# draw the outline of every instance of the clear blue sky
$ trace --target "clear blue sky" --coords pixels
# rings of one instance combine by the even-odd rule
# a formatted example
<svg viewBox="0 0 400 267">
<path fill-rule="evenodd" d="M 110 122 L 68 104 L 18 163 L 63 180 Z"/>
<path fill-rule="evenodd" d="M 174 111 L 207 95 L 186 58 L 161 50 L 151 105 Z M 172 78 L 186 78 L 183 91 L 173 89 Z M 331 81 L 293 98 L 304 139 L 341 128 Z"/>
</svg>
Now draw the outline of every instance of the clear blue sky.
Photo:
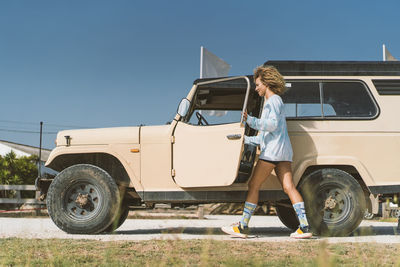
<svg viewBox="0 0 400 267">
<path fill-rule="evenodd" d="M 111 1 L 87 0 L 53 1 L 10 0 L 0 2 L 0 88 L 1 92 L 0 139 L 30 145 L 39 146 L 39 135 L 35 133 L 23 133 L 15 131 L 35 132 L 39 130 L 39 122 L 44 121 L 44 132 L 55 132 L 68 126 L 105 127 L 164 124 L 172 119 L 181 98 L 185 97 L 193 82 L 199 75 L 200 46 L 202 45 L 232 65 L 230 75 L 251 74 L 254 67 L 270 59 L 289 60 L 381 60 L 383 42 L 395 58 L 400 58 L 400 24 L 399 19 L 400 1 L 236 1 L 229 0 L 208 1 L 172 0 L 149 1 L 117 0 Z M 44 134 L 44 147 L 54 148 L 55 134 Z"/>
</svg>

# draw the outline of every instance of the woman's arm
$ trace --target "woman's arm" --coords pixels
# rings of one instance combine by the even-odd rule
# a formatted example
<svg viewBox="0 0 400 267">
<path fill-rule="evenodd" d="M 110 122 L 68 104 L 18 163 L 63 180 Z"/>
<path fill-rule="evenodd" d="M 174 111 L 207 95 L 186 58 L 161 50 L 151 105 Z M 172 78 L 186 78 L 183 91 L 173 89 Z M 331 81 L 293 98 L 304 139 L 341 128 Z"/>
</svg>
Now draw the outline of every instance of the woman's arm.
<svg viewBox="0 0 400 267">
<path fill-rule="evenodd" d="M 260 145 L 261 140 L 261 136 L 257 135 L 259 136 L 245 136 L 244 139 L 244 143 L 246 144 L 250 144 L 256 146 Z"/>
<path fill-rule="evenodd" d="M 264 131 L 271 132 L 275 131 L 278 126 L 278 117 L 281 112 L 282 108 L 282 104 L 277 98 L 273 98 L 268 104 L 270 108 L 270 112 L 267 118 L 263 118 L 259 119 L 248 115 L 246 121 L 248 125 L 252 128 L 260 131 Z"/>
</svg>

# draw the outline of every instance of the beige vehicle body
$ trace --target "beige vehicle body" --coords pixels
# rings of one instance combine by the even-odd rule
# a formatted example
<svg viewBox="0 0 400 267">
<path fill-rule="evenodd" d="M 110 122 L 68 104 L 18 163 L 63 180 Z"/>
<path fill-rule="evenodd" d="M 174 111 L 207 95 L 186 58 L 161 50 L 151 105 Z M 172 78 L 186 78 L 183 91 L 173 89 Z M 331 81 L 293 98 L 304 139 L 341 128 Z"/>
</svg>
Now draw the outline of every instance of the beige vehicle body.
<svg viewBox="0 0 400 267">
<path fill-rule="evenodd" d="M 46 166 L 58 171 L 77 164 L 91 164 L 101 168 L 110 174 L 119 186 L 127 189 L 127 197 L 137 203 L 181 203 L 244 202 L 247 190 L 247 185 L 260 150 L 244 145 L 244 135 L 257 135 L 256 131 L 250 129 L 242 123 L 240 112 L 245 108 L 254 116 L 260 116 L 264 100 L 255 94 L 251 75 L 221 79 L 196 80 L 180 109 L 185 111 L 178 113 L 170 124 L 159 126 L 145 126 L 61 131 L 57 137 L 57 146 L 51 153 Z M 365 196 L 365 207 L 372 212 L 377 212 L 374 202 L 379 194 L 394 194 L 400 192 L 400 125 L 398 117 L 400 113 L 400 86 L 399 65 L 362 62 L 266 62 L 277 67 L 285 77 L 288 88 L 288 98 L 282 97 L 286 106 L 288 131 L 294 151 L 293 168 L 294 185 L 299 185 L 303 179 L 315 171 L 323 169 L 337 169 L 348 173 L 357 181 Z M 264 184 L 260 192 L 260 202 L 282 202 L 286 197 L 274 172 Z M 334 103 L 333 86 L 355 87 L 356 92 L 363 89 L 363 97 L 353 94 L 339 93 Z M 221 116 L 213 116 L 218 119 L 233 112 L 232 120 L 207 124 L 208 114 L 219 111 Z M 309 99 L 321 99 L 322 104 Z M 369 107 L 354 108 L 357 105 L 365 105 Z M 307 93 L 311 96 L 298 100 Z M 292 90 L 297 90 L 296 94 L 289 95 Z M 314 88 L 319 95 L 313 93 Z"/>
</svg>

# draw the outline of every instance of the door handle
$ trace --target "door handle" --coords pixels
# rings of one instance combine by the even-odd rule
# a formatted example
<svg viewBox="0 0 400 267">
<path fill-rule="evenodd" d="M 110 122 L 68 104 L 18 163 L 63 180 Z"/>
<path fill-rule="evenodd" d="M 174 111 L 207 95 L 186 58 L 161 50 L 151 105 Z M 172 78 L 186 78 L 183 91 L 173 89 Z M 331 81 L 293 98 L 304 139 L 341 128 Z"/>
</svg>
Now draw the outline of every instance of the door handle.
<svg viewBox="0 0 400 267">
<path fill-rule="evenodd" d="M 241 138 L 241 134 L 229 134 L 231 135 L 227 135 L 227 138 L 230 140 L 236 140 Z"/>
</svg>

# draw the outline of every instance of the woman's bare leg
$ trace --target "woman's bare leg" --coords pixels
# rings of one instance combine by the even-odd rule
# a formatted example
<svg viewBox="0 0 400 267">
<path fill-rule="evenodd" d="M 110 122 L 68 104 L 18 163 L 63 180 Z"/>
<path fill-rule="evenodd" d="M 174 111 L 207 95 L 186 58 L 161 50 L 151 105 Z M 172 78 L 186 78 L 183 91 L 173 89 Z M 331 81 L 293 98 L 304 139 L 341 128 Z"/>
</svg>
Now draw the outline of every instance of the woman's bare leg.
<svg viewBox="0 0 400 267">
<path fill-rule="evenodd" d="M 266 180 L 271 173 L 275 165 L 261 160 L 259 160 L 256 165 L 254 172 L 250 181 L 249 180 L 248 189 L 249 187 L 248 193 L 244 207 L 242 216 L 239 222 L 230 226 L 220 228 L 222 231 L 228 234 L 243 238 L 247 237 L 249 229 L 248 227 L 249 221 L 257 206 L 259 197 L 259 190 L 261 186 Z"/>
<path fill-rule="evenodd" d="M 294 204 L 300 202 L 304 202 L 302 197 L 294 185 L 293 180 L 291 166 L 291 162 L 287 162 L 283 161 L 278 164 L 275 168 L 275 172 L 277 176 L 279 181 L 281 184 L 284 191 L 289 197 L 293 205 Z"/>
<path fill-rule="evenodd" d="M 249 202 L 257 205 L 258 203 L 259 195 L 259 191 L 261 187 L 261 186 L 266 180 L 271 173 L 275 166 L 274 164 L 265 161 L 259 160 L 258 160 L 252 177 L 248 185 L 248 194 L 245 202 Z"/>
<path fill-rule="evenodd" d="M 285 192 L 289 197 L 299 220 L 300 226 L 298 230 L 290 235 L 291 237 L 296 238 L 308 238 L 312 237 L 312 233 L 309 232 L 309 226 L 306 215 L 305 210 L 304 202 L 302 197 L 294 185 L 292 175 L 291 162 L 281 162 L 276 166 L 275 171 L 280 182 Z"/>
</svg>

